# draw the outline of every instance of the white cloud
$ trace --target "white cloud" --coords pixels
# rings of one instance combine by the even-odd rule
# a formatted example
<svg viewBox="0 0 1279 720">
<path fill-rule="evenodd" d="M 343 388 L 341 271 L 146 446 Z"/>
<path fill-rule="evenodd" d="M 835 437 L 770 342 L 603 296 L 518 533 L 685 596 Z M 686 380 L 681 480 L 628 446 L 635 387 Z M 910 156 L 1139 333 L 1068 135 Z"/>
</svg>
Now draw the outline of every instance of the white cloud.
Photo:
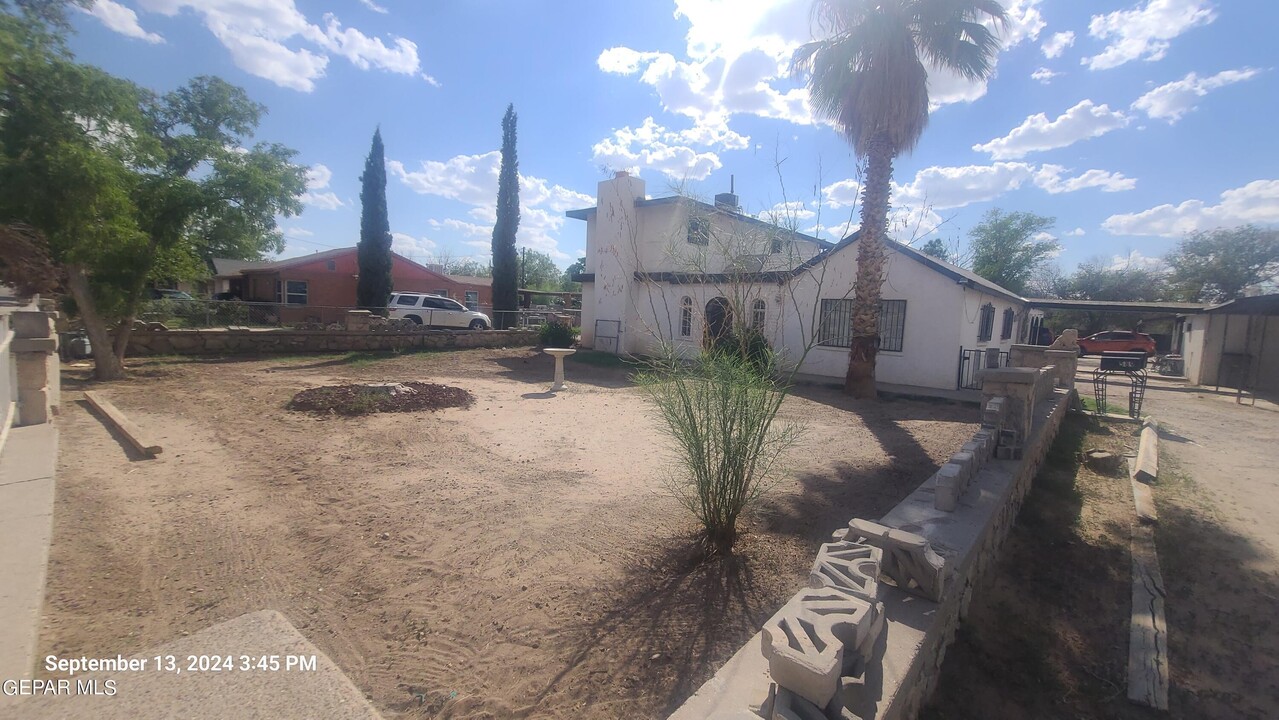
<svg viewBox="0 0 1279 720">
<path fill-rule="evenodd" d="M 1072 178 L 1061 178 L 1062 174 L 1069 171 L 1060 165 L 1045 164 L 1034 174 L 1034 182 L 1036 186 L 1051 194 L 1057 194 L 1076 191 L 1088 188 L 1099 188 L 1104 192 L 1117 192 L 1131 190 L 1136 186 L 1136 179 L 1126 177 L 1121 173 L 1092 169 Z"/>
<path fill-rule="evenodd" d="M 282 230 L 284 237 L 291 239 L 299 239 L 314 236 L 313 232 L 304 228 L 296 226 L 288 226 Z"/>
<path fill-rule="evenodd" d="M 1049 59 L 1054 59 L 1062 55 L 1066 49 L 1072 46 L 1075 40 L 1075 33 L 1072 31 L 1054 33 L 1041 47 L 1044 56 Z"/>
<path fill-rule="evenodd" d="M 1053 78 L 1060 76 L 1064 73 L 1055 72 L 1045 67 L 1041 67 L 1031 73 L 1031 78 L 1045 85 L 1049 84 Z"/>
<path fill-rule="evenodd" d="M 1133 250 L 1125 255 L 1114 255 L 1111 260 L 1111 264 L 1108 269 L 1112 271 L 1118 271 L 1136 269 L 1160 272 L 1170 269 L 1168 265 L 1162 258 L 1145 256 L 1139 251 Z"/>
<path fill-rule="evenodd" d="M 435 242 L 425 237 L 417 237 L 405 233 L 392 231 L 392 251 L 420 263 L 425 263 L 434 252 L 437 246 Z"/>
<path fill-rule="evenodd" d="M 144 30 L 139 24 L 137 14 L 131 9 L 113 0 L 96 0 L 90 8 L 86 10 L 110 29 L 125 36 L 144 40 L 149 43 L 164 43 L 164 38 L 157 34 Z"/>
<path fill-rule="evenodd" d="M 1227 70 L 1202 79 L 1193 71 L 1180 80 L 1162 85 L 1146 93 L 1133 103 L 1133 107 L 1146 113 L 1150 118 L 1165 120 L 1171 124 L 1175 123 L 1185 114 L 1193 110 L 1197 99 L 1204 96 L 1210 91 L 1221 87 L 1253 78 L 1262 71 L 1254 68 L 1245 67 L 1237 70 Z"/>
<path fill-rule="evenodd" d="M 803 201 L 789 201 L 774 204 L 771 208 L 760 212 L 757 217 L 762 220 L 786 227 L 795 227 L 801 223 L 806 223 L 813 220 L 817 217 L 817 212 L 807 207 Z"/>
<path fill-rule="evenodd" d="M 388 14 L 389 11 L 384 7 L 377 4 L 372 0 L 359 0 L 364 6 L 375 13 L 384 14 Z"/>
<path fill-rule="evenodd" d="M 910 211 L 958 208 L 974 203 L 990 201 L 1006 193 L 1019 189 L 1028 183 L 1051 194 L 1067 193 L 1092 188 L 1113 192 L 1133 189 L 1136 181 L 1121 174 L 1092 169 L 1073 177 L 1065 177 L 1070 171 L 1062 166 L 1046 164 L 1041 166 L 1022 162 L 996 162 L 988 165 L 934 166 L 919 170 L 910 182 L 893 184 L 891 198 L 894 207 Z M 859 186 L 855 180 L 847 179 L 825 186 L 822 190 L 827 206 L 833 209 L 850 208 L 858 196 Z"/>
<path fill-rule="evenodd" d="M 307 186 L 307 191 L 300 196 L 302 202 L 320 209 L 333 210 L 345 205 L 333 191 L 319 192 L 328 187 L 332 174 L 331 170 L 322 164 L 315 164 L 306 172 Z"/>
<path fill-rule="evenodd" d="M 422 75 L 416 44 L 406 39 L 392 36 L 389 47 L 382 39 L 372 38 L 353 28 L 344 29 L 333 13 L 323 15 L 323 26 L 310 23 L 290 0 L 138 0 L 144 10 L 173 17 L 186 8 L 201 18 L 205 26 L 230 52 L 233 62 L 244 71 L 282 86 L 305 92 L 313 91 L 316 81 L 324 76 L 331 55 L 343 56 L 359 69 L 378 69 L 406 75 Z M 305 42 L 312 47 L 290 47 Z"/>
<path fill-rule="evenodd" d="M 485 249 L 489 248 L 496 212 L 496 198 L 501 158 L 499 151 L 474 155 L 459 155 L 444 161 L 421 161 L 418 170 L 408 170 L 401 161 L 393 160 L 387 162 L 388 172 L 418 194 L 438 196 L 472 206 L 465 212 L 475 222 L 453 218 L 433 219 L 427 223 L 432 227 L 462 238 L 461 243 Z M 544 252 L 556 260 L 567 261 L 574 259 L 558 248 L 558 234 L 565 221 L 564 210 L 594 205 L 594 198 L 549 182 L 539 177 L 520 175 L 520 224 L 517 233 L 517 244 Z"/>
<path fill-rule="evenodd" d="M 1000 160 L 1022 158 L 1029 153 L 1065 147 L 1078 141 L 1096 137 L 1125 126 L 1130 122 L 1130 118 L 1118 109 L 1113 111 L 1106 105 L 1095 105 L 1091 100 L 1085 99 L 1050 122 L 1044 113 L 1038 113 L 1030 116 L 1019 126 L 1003 137 L 994 139 L 984 144 L 972 146 L 974 150 L 990 153 L 993 159 Z"/>
<path fill-rule="evenodd" d="M 1219 204 L 1209 205 L 1198 199 L 1187 200 L 1177 205 L 1165 204 L 1137 213 L 1112 215 L 1104 221 L 1103 228 L 1115 235 L 1155 235 L 1175 237 L 1197 230 L 1208 230 L 1251 223 L 1264 224 L 1279 223 L 1279 180 L 1257 180 L 1240 187 L 1221 192 Z"/>
<path fill-rule="evenodd" d="M 1081 227 L 1077 227 L 1074 229 L 1063 233 L 1064 236 L 1069 237 L 1076 237 L 1085 235 L 1085 230 Z"/>
<path fill-rule="evenodd" d="M 430 85 L 437 88 L 442 87 L 442 83 L 437 79 L 431 75 L 426 73 L 422 73 L 420 77 Z"/>
<path fill-rule="evenodd" d="M 698 150 L 694 145 L 706 148 L 717 147 L 724 150 L 749 148 L 749 139 L 723 126 L 698 126 L 682 131 L 672 131 L 656 123 L 652 117 L 648 117 L 638 128 L 625 127 L 615 131 L 611 137 L 604 138 L 593 146 L 593 161 L 617 169 L 651 168 L 677 179 L 703 180 L 723 165 L 715 152 Z"/>
<path fill-rule="evenodd" d="M 1142 7 L 1092 16 L 1089 26 L 1089 35 L 1109 43 L 1098 55 L 1083 58 L 1080 62 L 1093 70 L 1113 68 L 1135 60 L 1158 61 L 1164 57 L 1170 45 L 1170 41 L 1190 29 L 1213 22 L 1216 18 L 1216 13 L 1209 0 L 1148 0 Z"/>
</svg>

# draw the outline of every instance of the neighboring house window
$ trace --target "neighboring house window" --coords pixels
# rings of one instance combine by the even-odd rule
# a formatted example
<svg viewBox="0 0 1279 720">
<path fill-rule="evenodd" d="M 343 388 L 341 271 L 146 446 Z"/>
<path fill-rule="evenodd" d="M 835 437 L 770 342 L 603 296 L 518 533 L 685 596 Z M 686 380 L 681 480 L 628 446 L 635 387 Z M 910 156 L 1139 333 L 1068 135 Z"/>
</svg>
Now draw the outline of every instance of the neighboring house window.
<svg viewBox="0 0 1279 720">
<path fill-rule="evenodd" d="M 688 225 L 688 231 L 687 240 L 689 244 L 704 245 L 708 245 L 710 237 L 710 221 L 708 217 L 690 215 Z"/>
<path fill-rule="evenodd" d="M 465 304 L 470 310 L 474 311 L 478 309 L 479 301 L 479 291 L 465 291 Z"/>
<path fill-rule="evenodd" d="M 686 296 L 681 300 L 681 316 L 680 333 L 682 337 L 690 337 L 692 333 L 692 302 L 691 298 Z"/>
<path fill-rule="evenodd" d="M 752 305 L 752 328 L 758 330 L 763 330 L 766 319 L 766 302 L 762 299 L 755 299 Z"/>
<path fill-rule="evenodd" d="M 276 302 L 285 304 L 296 305 L 306 305 L 308 298 L 308 285 L 307 281 L 300 281 L 290 280 L 283 283 L 278 280 L 275 283 L 275 290 Z M 284 292 L 282 294 L 282 284 Z"/>
<path fill-rule="evenodd" d="M 822 299 L 821 304 L 818 345 L 834 347 L 851 347 L 851 324 L 854 300 L 850 299 L 840 299 L 832 300 Z M 880 337 L 879 350 L 898 352 L 903 351 L 906 308 L 906 300 L 886 300 L 881 302 L 879 323 Z"/>
<path fill-rule="evenodd" d="M 328 260 L 326 263 L 326 267 L 328 271 L 336 271 L 336 260 Z"/>
<path fill-rule="evenodd" d="M 907 300 L 886 300 L 881 302 L 879 325 L 880 342 L 879 347 L 880 351 L 902 352 L 904 344 L 904 332 Z"/>
<path fill-rule="evenodd" d="M 1003 322 L 1001 330 L 1001 340 L 1008 339 L 1012 337 L 1015 313 L 1013 309 L 1009 308 L 1004 310 L 1003 317 Z"/>
<path fill-rule="evenodd" d="M 448 289 L 440 289 L 436 290 L 434 294 L 444 297 L 450 297 Z"/>
<path fill-rule="evenodd" d="M 783 252 L 785 248 L 785 241 L 780 238 L 773 238 L 771 241 L 770 253 L 774 254 L 778 254 Z"/>
<path fill-rule="evenodd" d="M 978 342 L 985 342 L 991 340 L 993 333 L 993 329 L 995 310 L 993 305 L 989 303 L 981 307 L 979 325 Z"/>
</svg>

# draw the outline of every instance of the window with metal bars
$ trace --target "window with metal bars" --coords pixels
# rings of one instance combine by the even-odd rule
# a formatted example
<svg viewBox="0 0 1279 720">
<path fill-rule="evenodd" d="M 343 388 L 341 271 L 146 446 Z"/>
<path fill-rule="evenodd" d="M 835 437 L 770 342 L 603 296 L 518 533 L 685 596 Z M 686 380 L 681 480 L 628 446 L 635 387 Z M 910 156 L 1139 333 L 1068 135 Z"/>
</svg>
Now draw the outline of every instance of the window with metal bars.
<svg viewBox="0 0 1279 720">
<path fill-rule="evenodd" d="M 1001 332 L 1001 341 L 1012 337 L 1015 314 L 1014 310 L 1010 308 L 1004 310 Z"/>
<path fill-rule="evenodd" d="M 711 226 L 709 218 L 702 216 L 690 215 L 688 223 L 687 240 L 689 244 L 704 245 L 709 245 Z"/>
<path fill-rule="evenodd" d="M 759 330 L 763 330 L 766 319 L 766 302 L 762 299 L 755 299 L 752 305 L 752 328 Z"/>
<path fill-rule="evenodd" d="M 992 339 L 995 310 L 993 305 L 989 303 L 981 307 L 980 314 L 978 338 L 978 342 L 986 342 Z"/>
<path fill-rule="evenodd" d="M 851 347 L 851 323 L 854 301 L 850 299 L 822 299 L 820 311 L 818 345 L 832 347 Z M 907 300 L 883 300 L 880 307 L 879 330 L 880 337 L 879 350 L 889 352 L 902 352 L 904 345 L 904 333 Z"/>
<path fill-rule="evenodd" d="M 680 333 L 681 337 L 690 337 L 692 333 L 692 301 L 690 297 L 685 296 L 681 302 L 681 310 Z"/>
</svg>

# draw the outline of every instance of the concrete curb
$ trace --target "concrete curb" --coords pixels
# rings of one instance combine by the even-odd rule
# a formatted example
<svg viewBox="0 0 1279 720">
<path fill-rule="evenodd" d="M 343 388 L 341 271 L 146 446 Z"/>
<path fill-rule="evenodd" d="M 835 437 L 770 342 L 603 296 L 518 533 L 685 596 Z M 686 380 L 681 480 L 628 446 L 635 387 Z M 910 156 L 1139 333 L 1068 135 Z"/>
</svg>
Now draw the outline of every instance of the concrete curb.
<svg viewBox="0 0 1279 720">
<path fill-rule="evenodd" d="M 12 428 L 0 459 L 0 575 L 4 580 L 0 584 L 0 680 L 32 678 L 42 609 L 52 525 L 58 433 L 52 424 Z"/>
</svg>

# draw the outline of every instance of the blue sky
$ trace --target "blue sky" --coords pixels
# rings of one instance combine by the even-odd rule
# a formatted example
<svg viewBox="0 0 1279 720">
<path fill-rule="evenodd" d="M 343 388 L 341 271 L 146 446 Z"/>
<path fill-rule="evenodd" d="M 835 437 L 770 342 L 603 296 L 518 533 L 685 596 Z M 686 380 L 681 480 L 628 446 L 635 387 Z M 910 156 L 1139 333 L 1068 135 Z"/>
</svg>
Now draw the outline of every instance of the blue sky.
<svg viewBox="0 0 1279 720">
<path fill-rule="evenodd" d="M 625 3 L 566 0 L 98 0 L 91 12 L 77 13 L 71 47 L 80 59 L 163 92 L 199 74 L 219 74 L 270 108 L 256 138 L 288 144 L 311 169 L 305 212 L 283 221 L 288 257 L 356 243 L 359 230 L 359 178 L 375 126 L 381 125 L 388 163 L 388 203 L 396 250 L 421 262 L 437 255 L 487 258 L 496 192 L 501 116 L 510 102 L 518 111 L 522 217 L 518 244 L 550 253 L 562 268 L 583 253 L 586 224 L 563 217 L 566 209 L 593 205 L 596 183 L 616 168 L 640 172 L 652 197 L 670 194 L 676 186 L 704 198 L 728 189 L 731 175 L 747 212 L 783 214 L 803 230 L 835 239 L 856 226 L 857 163 L 841 137 L 809 115 L 806 91 L 784 72 L 792 48 L 812 37 L 808 0 L 649 0 Z M 894 230 L 900 238 L 960 240 L 990 207 L 1053 216 L 1063 270 L 1099 256 L 1109 263 L 1146 263 L 1168 251 L 1188 231 L 1248 223 L 1279 225 L 1279 143 L 1272 125 L 1279 114 L 1279 52 L 1272 40 L 1279 12 L 1276 3 L 1217 0 L 1007 0 L 1011 19 L 992 80 L 975 85 L 935 72 L 929 79 L 934 112 L 918 149 L 895 163 Z"/>
</svg>

